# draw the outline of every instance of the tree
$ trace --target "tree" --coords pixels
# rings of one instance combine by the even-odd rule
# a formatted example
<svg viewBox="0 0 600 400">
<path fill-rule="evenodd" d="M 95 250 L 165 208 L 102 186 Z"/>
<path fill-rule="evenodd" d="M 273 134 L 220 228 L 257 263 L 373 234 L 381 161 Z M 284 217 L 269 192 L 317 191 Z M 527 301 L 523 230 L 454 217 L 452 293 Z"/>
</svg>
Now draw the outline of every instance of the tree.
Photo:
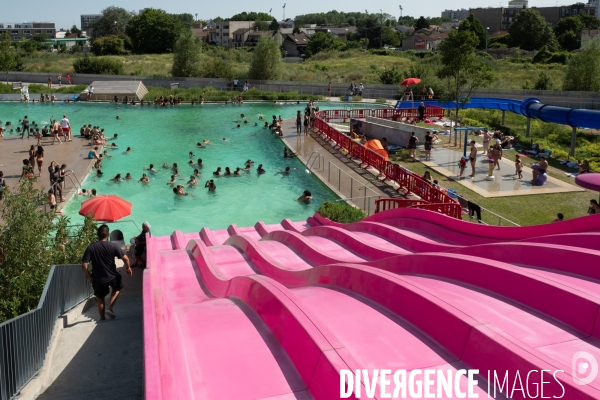
<svg viewBox="0 0 600 400">
<path fill-rule="evenodd" d="M 568 64 L 567 69 L 563 83 L 563 90 L 568 91 L 587 91 L 596 92 L 600 91 L 600 46 L 592 40 L 581 52 L 573 57 Z"/>
<path fill-rule="evenodd" d="M 458 116 L 461 105 L 469 101 L 472 91 L 480 87 L 483 87 L 492 82 L 493 77 L 488 66 L 478 58 L 475 52 L 479 39 L 472 31 L 464 31 L 452 30 L 449 34 L 448 38 L 442 41 L 438 49 L 441 55 L 442 67 L 438 70 L 437 75 L 439 78 L 447 81 L 448 89 L 444 96 L 450 101 L 454 102 L 456 109 L 456 120 L 458 120 Z M 455 135 L 455 146 L 457 141 L 456 133 Z"/>
<path fill-rule="evenodd" d="M 331 34 L 322 32 L 318 32 L 312 35 L 305 50 L 305 55 L 310 56 L 316 54 L 319 52 L 329 50 L 340 49 L 344 47 L 344 42 L 338 39 L 334 38 Z"/>
<path fill-rule="evenodd" d="M 272 18 L 272 20 L 269 27 L 270 30 L 278 31 L 280 28 L 278 21 L 277 22 L 276 18 Z"/>
<path fill-rule="evenodd" d="M 82 31 L 78 29 L 76 25 L 74 24 L 71 28 L 70 30 L 71 34 L 77 34 L 78 38 L 79 36 L 80 38 Z"/>
<path fill-rule="evenodd" d="M 133 13 L 122 8 L 113 6 L 105 8 L 102 12 L 102 17 L 94 21 L 91 26 L 92 30 L 92 38 L 95 39 L 103 36 L 124 34 L 129 21 L 133 15 Z"/>
<path fill-rule="evenodd" d="M 399 33 L 391 28 L 387 26 L 383 26 L 382 39 L 382 43 L 391 47 L 399 47 L 401 43 L 399 35 Z"/>
<path fill-rule="evenodd" d="M 269 22 L 265 21 L 255 21 L 253 25 L 252 26 L 254 30 L 259 31 L 265 31 L 269 30 Z"/>
<path fill-rule="evenodd" d="M 125 49 L 125 44 L 123 39 L 117 36 L 113 35 L 104 36 L 93 41 L 91 48 L 92 52 L 97 56 L 112 55 L 119 55 L 127 53 Z"/>
<path fill-rule="evenodd" d="M 272 18 L 269 14 L 262 12 L 257 12 L 259 13 L 254 12 L 246 13 L 248 12 L 244 12 L 237 14 L 228 19 L 231 21 L 268 21 L 272 19 Z"/>
<path fill-rule="evenodd" d="M 571 51 L 579 48 L 581 45 L 580 33 L 583 28 L 583 24 L 580 18 L 576 17 L 568 17 L 560 20 L 554 28 L 554 32 L 558 42 L 564 50 Z"/>
<path fill-rule="evenodd" d="M 199 69 L 201 58 L 201 45 L 200 43 L 191 30 L 185 30 L 180 36 L 175 45 L 173 57 L 172 76 L 177 77 L 194 77 L 199 75 Z"/>
<path fill-rule="evenodd" d="M 182 24 L 179 20 L 166 13 L 165 11 L 148 8 L 142 13 L 131 18 L 127 26 L 126 32 L 132 41 L 134 52 L 142 54 L 159 54 L 172 52 L 176 41 L 186 28 Z"/>
<path fill-rule="evenodd" d="M 416 22 L 415 25 L 415 30 L 421 30 L 419 29 L 429 28 L 430 25 L 428 20 L 425 17 L 421 16 L 420 16 Z"/>
<path fill-rule="evenodd" d="M 486 47 L 487 36 L 488 32 L 484 28 L 481 23 L 474 15 L 475 14 L 470 14 L 469 17 L 461 22 L 458 29 L 460 31 L 470 31 L 474 33 L 478 37 L 479 41 L 477 48 L 482 49 Z"/>
<path fill-rule="evenodd" d="M 6 72 L 6 82 L 8 85 L 8 72 L 16 68 L 18 64 L 17 54 L 13 46 L 12 40 L 5 30 L 0 37 L 0 70 Z"/>
<path fill-rule="evenodd" d="M 520 47 L 521 49 L 530 51 L 539 49 L 545 45 L 554 50 L 558 47 L 555 36 L 550 24 L 541 16 L 537 10 L 531 9 L 523 9 L 517 16 L 516 22 L 512 23 L 509 29 L 509 44 L 513 47 Z"/>
<path fill-rule="evenodd" d="M 384 70 L 378 73 L 380 83 L 385 84 L 393 84 L 397 85 L 402 81 L 403 77 L 402 73 L 397 67 L 396 65 L 391 68 L 384 68 Z"/>
<path fill-rule="evenodd" d="M 583 28 L 588 29 L 596 29 L 600 28 L 600 19 L 599 19 L 595 16 L 591 14 L 585 13 L 581 13 L 576 16 L 578 17 L 583 24 Z"/>
<path fill-rule="evenodd" d="M 266 35 L 262 35 L 259 40 L 257 45 L 254 50 L 250 67 L 249 75 L 251 79 L 266 80 L 275 80 L 280 77 L 282 66 L 282 59 L 279 44 L 276 38 Z"/>
<path fill-rule="evenodd" d="M 170 16 L 179 21 L 182 25 L 183 26 L 188 29 L 191 29 L 194 24 L 194 18 L 192 14 L 186 13 L 182 13 L 184 14 L 169 14 Z"/>
</svg>

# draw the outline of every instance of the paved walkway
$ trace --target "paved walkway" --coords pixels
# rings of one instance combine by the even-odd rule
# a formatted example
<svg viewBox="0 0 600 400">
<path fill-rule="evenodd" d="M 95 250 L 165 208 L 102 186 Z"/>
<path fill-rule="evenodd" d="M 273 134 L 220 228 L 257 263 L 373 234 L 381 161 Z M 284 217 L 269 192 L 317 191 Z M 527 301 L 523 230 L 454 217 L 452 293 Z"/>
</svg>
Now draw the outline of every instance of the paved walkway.
<svg viewBox="0 0 600 400">
<path fill-rule="evenodd" d="M 142 269 L 133 268 L 133 276 L 129 277 L 121 266 L 124 287 L 114 308 L 117 318 L 99 323 L 95 299 L 89 301 L 90 306 L 77 316 L 71 324 L 64 328 L 58 337 L 58 342 L 47 367 L 50 368 L 49 381 L 44 384 L 46 388 L 37 399 L 44 400 L 59 400 L 100 399 L 109 400 L 143 399 L 143 346 L 142 297 Z"/>
<path fill-rule="evenodd" d="M 523 179 L 518 179 L 515 175 L 514 160 L 505 158 L 500 161 L 500 170 L 493 170 L 494 181 L 485 180 L 488 175 L 489 165 L 487 158 L 483 156 L 480 149 L 476 162 L 476 175 L 474 179 L 470 179 L 471 169 L 469 162 L 464 174 L 465 178 L 459 180 L 459 162 L 464 152 L 446 148 L 434 148 L 431 153 L 431 161 L 426 162 L 423 152 L 419 152 L 418 159 L 426 165 L 445 176 L 449 177 L 466 187 L 482 196 L 487 198 L 528 195 L 568 192 L 578 192 L 584 190 L 549 176 L 545 186 L 533 186 L 530 182 L 533 178 L 533 170 L 528 167 L 523 167 Z"/>
<path fill-rule="evenodd" d="M 348 158 L 314 133 L 307 136 L 303 133 L 297 135 L 294 119 L 284 121 L 282 128 L 284 133 L 283 141 L 298 157 L 307 166 L 333 191 L 342 198 L 353 199 L 352 203 L 374 214 L 376 197 L 364 199 L 371 196 L 392 197 L 402 197 L 389 182 L 384 182 L 376 178 L 378 173 L 374 168 L 366 170 L 360 167 L 357 162 Z"/>
<path fill-rule="evenodd" d="M 44 158 L 41 177 L 37 177 L 35 187 L 41 189 L 50 187 L 48 167 L 52 161 L 67 165 L 67 170 L 72 170 L 81 183 L 94 165 L 92 161 L 86 158 L 91 147 L 89 141 L 80 137 L 78 130 L 73 137 L 73 141 L 60 144 L 56 143 L 51 146 L 52 138 L 42 138 L 42 145 L 44 152 Z M 5 132 L 5 136 L 0 139 L 0 169 L 4 174 L 8 187 L 16 187 L 22 171 L 22 159 L 28 159 L 29 146 L 38 144 L 33 137 L 21 139 L 16 133 L 9 135 Z M 63 194 L 67 201 L 77 191 L 75 186 L 68 177 L 65 181 L 65 193 Z M 59 204 L 59 210 L 65 205 L 66 201 Z M 37 175 L 38 171 L 37 164 L 34 169 Z M 16 129 L 15 121 L 13 121 L 13 129 Z M 73 179 L 76 185 L 77 180 Z"/>
</svg>

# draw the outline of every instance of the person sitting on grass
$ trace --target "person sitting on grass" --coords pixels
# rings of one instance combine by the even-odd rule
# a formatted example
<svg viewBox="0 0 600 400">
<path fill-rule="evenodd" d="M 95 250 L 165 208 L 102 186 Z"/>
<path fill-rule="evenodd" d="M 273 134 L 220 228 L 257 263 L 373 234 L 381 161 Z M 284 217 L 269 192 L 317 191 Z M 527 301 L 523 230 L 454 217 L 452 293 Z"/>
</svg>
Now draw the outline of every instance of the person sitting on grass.
<svg viewBox="0 0 600 400">
<path fill-rule="evenodd" d="M 564 215 L 562 213 L 558 213 L 557 216 L 557 218 L 552 222 L 560 222 L 564 221 Z"/>
<path fill-rule="evenodd" d="M 591 200 L 590 201 L 590 205 L 588 209 L 588 214 L 600 214 L 600 207 L 597 200 L 593 199 Z"/>
</svg>

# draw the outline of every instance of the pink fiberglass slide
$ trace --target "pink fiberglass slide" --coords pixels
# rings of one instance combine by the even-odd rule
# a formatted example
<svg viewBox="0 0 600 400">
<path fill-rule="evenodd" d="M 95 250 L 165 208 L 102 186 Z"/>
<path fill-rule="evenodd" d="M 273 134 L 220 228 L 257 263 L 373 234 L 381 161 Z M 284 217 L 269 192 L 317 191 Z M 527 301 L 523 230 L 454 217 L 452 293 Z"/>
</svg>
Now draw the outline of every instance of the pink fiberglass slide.
<svg viewBox="0 0 600 400">
<path fill-rule="evenodd" d="M 600 360 L 600 245 L 599 241 L 600 215 L 536 227 L 510 228 L 483 226 L 453 219 L 430 211 L 414 209 L 401 209 L 384 211 L 357 223 L 345 225 L 330 222 L 317 214 L 306 222 L 258 223 L 252 227 L 231 226 L 226 230 L 214 231 L 204 228 L 194 233 L 175 232 L 170 236 L 148 238 L 148 268 L 144 274 L 145 393 L 147 399 L 339 399 L 344 370 L 443 371 L 479 369 L 475 393 L 486 399 L 494 382 L 487 382 L 488 373 L 526 377 L 530 371 L 541 371 L 545 395 L 572 399 L 600 399 L 600 378 L 593 375 L 585 385 L 578 384 L 579 370 L 574 370 L 576 353 Z M 359 384 L 363 398 L 381 398 L 379 381 L 372 386 L 363 380 Z M 499 385 L 490 397 L 508 398 Z M 466 391 L 467 379 L 464 375 L 457 382 Z M 514 398 L 531 398 L 519 391 L 511 393 Z M 552 371 L 565 371 L 553 378 Z"/>
</svg>

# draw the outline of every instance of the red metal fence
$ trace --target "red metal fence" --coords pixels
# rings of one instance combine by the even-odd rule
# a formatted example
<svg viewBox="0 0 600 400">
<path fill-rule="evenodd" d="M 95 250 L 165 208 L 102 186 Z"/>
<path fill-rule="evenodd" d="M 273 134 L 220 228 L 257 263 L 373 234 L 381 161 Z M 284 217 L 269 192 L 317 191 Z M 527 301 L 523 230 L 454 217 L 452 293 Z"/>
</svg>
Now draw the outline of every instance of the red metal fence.
<svg viewBox="0 0 600 400">
<path fill-rule="evenodd" d="M 368 117 L 373 117 L 385 119 L 395 119 L 399 118 L 403 119 L 407 118 L 416 118 L 419 116 L 418 109 L 414 108 L 408 109 L 401 109 L 386 108 L 382 109 L 362 109 L 340 110 L 324 110 L 319 113 L 322 119 L 328 122 L 334 120 L 341 120 L 345 121 L 352 118 L 356 119 L 360 119 Z M 428 106 L 425 111 L 424 116 L 426 118 L 442 118 L 444 115 L 444 109 L 436 106 Z"/>
<path fill-rule="evenodd" d="M 327 140 L 334 143 L 336 148 L 346 151 L 349 156 L 361 160 L 361 165 L 365 167 L 371 167 L 377 170 L 388 180 L 395 181 L 403 189 L 420 197 L 437 211 L 460 219 L 460 205 L 442 189 L 429 183 L 417 175 L 397 164 L 388 161 L 382 156 L 351 139 L 326 123 L 328 119 L 348 118 L 352 112 L 359 115 L 365 115 L 367 111 L 387 118 L 391 118 L 392 112 L 404 110 L 386 109 L 378 110 L 328 110 L 319 112 L 313 126 L 326 136 Z M 441 207 L 440 204 L 456 205 L 459 211 L 457 213 L 454 206 Z M 442 115 L 444 110 L 440 108 Z"/>
<path fill-rule="evenodd" d="M 400 208 L 416 208 L 429 210 L 447 215 L 458 219 L 462 219 L 462 207 L 456 203 L 429 203 L 423 200 L 398 199 L 394 198 L 386 198 L 382 199 L 375 200 L 376 206 L 375 213 L 391 209 Z"/>
</svg>

